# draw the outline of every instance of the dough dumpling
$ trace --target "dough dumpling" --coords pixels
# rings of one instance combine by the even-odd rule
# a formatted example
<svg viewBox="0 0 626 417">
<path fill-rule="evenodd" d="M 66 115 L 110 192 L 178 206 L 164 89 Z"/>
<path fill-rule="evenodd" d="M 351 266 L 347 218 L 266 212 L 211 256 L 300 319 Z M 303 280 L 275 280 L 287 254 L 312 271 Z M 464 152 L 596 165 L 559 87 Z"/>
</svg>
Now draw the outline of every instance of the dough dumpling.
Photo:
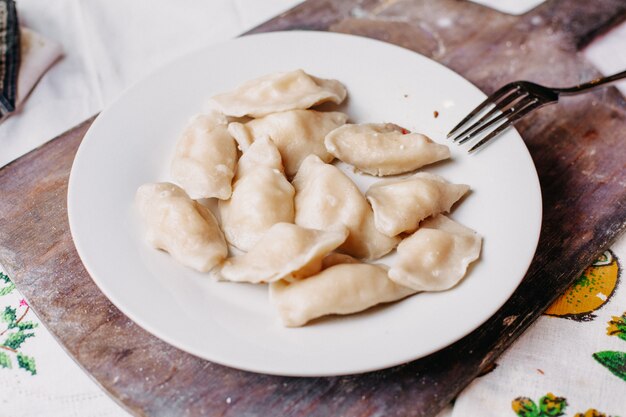
<svg viewBox="0 0 626 417">
<path fill-rule="evenodd" d="M 439 291 L 448 289 L 456 285 L 465 275 L 469 264 L 479 258 L 481 249 L 481 237 L 474 231 L 442 215 L 437 215 L 423 223 L 417 231 L 398 245 L 396 262 L 389 271 L 389 277 L 398 284 L 406 286 L 418 291 Z"/>
<path fill-rule="evenodd" d="M 327 255 L 322 261 L 322 269 L 326 269 L 332 266 L 340 264 L 351 263 L 361 263 L 360 261 L 346 254 L 338 253 L 333 252 Z"/>
<path fill-rule="evenodd" d="M 281 156 L 275 144 L 266 136 L 257 138 L 253 145 L 246 149 L 239 160 L 237 167 L 235 179 L 241 178 L 248 173 L 261 166 L 279 171 L 283 174 L 284 170 Z"/>
<path fill-rule="evenodd" d="M 342 243 L 348 235 L 346 228 L 330 231 L 323 231 L 303 228 L 290 223 L 276 223 L 267 232 L 248 253 L 227 259 L 214 274 L 220 279 L 237 282 L 260 283 L 273 282 L 284 278 L 293 279 L 303 278 L 321 271 L 323 258 Z"/>
<path fill-rule="evenodd" d="M 329 230 L 343 226 L 347 227 L 350 233 L 345 243 L 337 250 L 359 258 L 374 259 L 381 257 L 393 249 L 401 239 L 394 237 L 389 237 L 376 230 L 372 209 L 354 183 L 336 167 L 325 163 L 314 155 L 310 155 L 303 162 L 297 174 L 292 182 L 296 191 L 295 204 L 296 213 L 295 218 L 295 223 L 303 227 L 325 230 Z"/>
<path fill-rule="evenodd" d="M 395 236 L 403 232 L 412 232 L 416 230 L 420 221 L 432 215 L 450 211 L 452 205 L 462 197 L 469 189 L 469 185 L 459 184 L 451 184 L 438 175 L 427 173 L 418 173 L 408 178 L 388 181 L 381 181 L 372 185 L 365 195 L 373 208 L 376 228 L 388 236 Z"/>
<path fill-rule="evenodd" d="M 192 199 L 179 187 L 170 183 L 151 183 L 140 186 L 136 194 L 136 204 L 146 228 L 146 240 L 151 246 L 166 251 L 175 259 L 182 264 L 202 272 L 208 271 L 227 257 L 228 252 L 225 240 L 215 218 L 209 210 Z"/>
<path fill-rule="evenodd" d="M 321 112 L 313 110 L 291 110 L 283 112 L 271 114 L 259 119 L 255 119 L 246 123 L 230 123 L 228 130 L 237 142 L 240 149 L 245 151 L 257 137 L 268 136 L 275 143 L 282 157 L 286 174 L 290 177 L 295 175 L 303 159 L 310 154 L 315 154 L 326 163 L 335 158 L 325 149 L 324 140 L 327 133 L 344 124 L 347 120 L 347 115 L 340 112 Z"/>
<path fill-rule="evenodd" d="M 267 230 L 276 223 L 283 222 L 292 223 L 294 219 L 294 188 L 287 180 L 281 170 L 274 166 L 276 162 L 268 159 L 263 159 L 263 155 L 273 154 L 267 150 L 273 148 L 275 154 L 279 155 L 272 142 L 267 139 L 255 142 L 241 158 L 237 172 L 237 178 L 233 185 L 233 191 L 230 199 L 226 201 L 220 200 L 218 204 L 222 228 L 228 242 L 238 248 L 245 251 L 250 250 Z"/>
<path fill-rule="evenodd" d="M 235 168 L 237 156 L 236 143 L 227 130 L 227 120 L 225 116 L 216 112 L 211 113 L 198 115 L 191 119 L 179 138 L 171 165 L 171 174 L 174 180 L 194 199 L 215 197 L 221 199 L 228 199 L 232 193 L 231 184 Z"/>
<path fill-rule="evenodd" d="M 328 151 L 339 159 L 354 166 L 365 173 L 378 176 L 393 175 L 413 171 L 421 167 L 451 157 L 448 147 L 434 142 L 424 135 L 417 133 L 410 133 L 401 127 L 391 123 L 384 124 L 346 124 L 330 132 L 325 139 L 325 145 Z"/>
<path fill-rule="evenodd" d="M 270 301 L 277 310 L 283 324 L 288 327 L 296 327 L 301 326 L 313 319 L 330 314 L 349 314 L 361 311 L 381 303 L 396 301 L 416 292 L 415 290 L 397 284 L 389 279 L 385 268 L 377 265 L 361 263 L 341 263 L 330 267 L 315 275 L 299 281 L 288 282 L 281 280 L 270 285 Z"/>
<path fill-rule="evenodd" d="M 302 69 L 293 71 L 272 73 L 243 83 L 233 91 L 219 94 L 211 98 L 209 102 L 209 107 L 218 110 L 227 115 L 236 117 L 249 116 L 257 118 L 273 113 L 296 109 L 305 109 L 329 101 L 339 104 L 345 99 L 347 93 L 345 87 L 338 81 L 318 78 L 305 73 Z"/>
</svg>

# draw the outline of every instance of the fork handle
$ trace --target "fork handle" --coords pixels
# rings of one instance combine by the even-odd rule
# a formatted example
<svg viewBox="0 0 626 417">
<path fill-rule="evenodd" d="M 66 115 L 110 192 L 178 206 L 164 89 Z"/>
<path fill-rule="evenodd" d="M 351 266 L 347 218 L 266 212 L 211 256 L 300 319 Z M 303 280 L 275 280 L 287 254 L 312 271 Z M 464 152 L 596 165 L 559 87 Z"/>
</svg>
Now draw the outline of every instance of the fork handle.
<svg viewBox="0 0 626 417">
<path fill-rule="evenodd" d="M 553 90 L 559 94 L 568 95 L 574 95 L 580 93 L 585 92 L 589 90 L 603 85 L 609 83 L 622 79 L 626 79 L 626 70 L 610 76 L 598 78 L 593 80 L 573 87 L 567 88 L 554 88 Z"/>
</svg>

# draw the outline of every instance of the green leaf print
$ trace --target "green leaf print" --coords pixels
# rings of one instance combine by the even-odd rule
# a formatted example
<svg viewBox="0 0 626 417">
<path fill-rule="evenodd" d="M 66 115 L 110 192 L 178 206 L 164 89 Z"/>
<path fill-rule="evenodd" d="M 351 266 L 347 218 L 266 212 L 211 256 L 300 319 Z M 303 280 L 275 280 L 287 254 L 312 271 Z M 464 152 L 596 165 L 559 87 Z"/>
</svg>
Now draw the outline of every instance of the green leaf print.
<svg viewBox="0 0 626 417">
<path fill-rule="evenodd" d="M 35 323 L 31 321 L 24 321 L 17 324 L 17 328 L 21 330 L 25 330 L 34 329 L 36 326 L 37 328 L 37 323 Z"/>
<path fill-rule="evenodd" d="M 606 368 L 612 373 L 626 382 L 626 352 L 606 351 L 602 351 L 592 354 L 593 358 Z"/>
<path fill-rule="evenodd" d="M 15 288 L 14 284 L 12 283 L 7 275 L 1 272 L 0 273 L 0 283 L 4 284 L 0 290 L 0 296 L 3 296 L 8 294 L 12 292 Z"/>
<path fill-rule="evenodd" d="M 2 345 L 10 348 L 15 350 L 19 349 L 24 341 L 28 338 L 34 336 L 34 333 L 27 333 L 24 331 L 20 330 L 10 334 Z"/>
<path fill-rule="evenodd" d="M 36 369 L 35 360 L 33 357 L 27 356 L 21 353 L 18 353 L 17 356 L 18 366 L 26 371 L 31 373 L 31 375 L 36 375 Z"/>
<path fill-rule="evenodd" d="M 10 356 L 6 353 L 4 352 L 0 352 L 0 367 L 5 368 L 12 368 Z"/>
<path fill-rule="evenodd" d="M 38 326 L 36 322 L 25 319 L 30 309 L 25 299 L 21 299 L 18 307 L 7 306 L 0 310 L 0 323 L 5 323 L 0 326 L 0 335 L 5 339 L 0 346 L 0 368 L 13 368 L 13 357 L 19 367 L 32 375 L 36 374 L 35 359 L 24 354 L 19 350 L 26 339 L 33 337 L 35 333 L 30 331 Z M 10 293 L 15 289 L 14 285 L 6 274 L 0 272 L 0 296 L 4 296 Z"/>
<path fill-rule="evenodd" d="M 15 288 L 14 284 L 11 283 L 6 286 L 0 289 L 0 296 L 3 296 L 8 294 L 12 292 Z"/>
<path fill-rule="evenodd" d="M 6 306 L 4 310 L 0 316 L 0 320 L 8 324 L 8 329 L 15 327 L 15 323 L 17 319 L 16 310 L 16 309 L 9 306 Z"/>
</svg>

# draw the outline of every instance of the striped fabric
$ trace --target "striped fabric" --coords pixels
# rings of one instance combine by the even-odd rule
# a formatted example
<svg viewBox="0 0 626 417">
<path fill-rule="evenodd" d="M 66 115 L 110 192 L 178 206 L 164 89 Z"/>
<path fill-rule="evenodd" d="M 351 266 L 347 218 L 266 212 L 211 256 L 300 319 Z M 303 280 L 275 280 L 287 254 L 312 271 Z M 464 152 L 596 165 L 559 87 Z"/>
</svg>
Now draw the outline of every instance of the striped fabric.
<svg viewBox="0 0 626 417">
<path fill-rule="evenodd" d="M 17 90 L 17 81 L 20 62 L 20 39 L 18 22 L 15 4 L 14 0 L 0 0 L 0 118 L 9 113 L 15 110 Z"/>
</svg>

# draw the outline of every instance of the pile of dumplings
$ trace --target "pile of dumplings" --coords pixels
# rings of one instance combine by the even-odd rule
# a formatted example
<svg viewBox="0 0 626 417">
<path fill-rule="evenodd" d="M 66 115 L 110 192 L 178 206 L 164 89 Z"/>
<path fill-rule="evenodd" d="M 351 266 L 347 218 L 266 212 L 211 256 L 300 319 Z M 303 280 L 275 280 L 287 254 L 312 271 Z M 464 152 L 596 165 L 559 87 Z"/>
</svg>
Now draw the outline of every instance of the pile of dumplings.
<svg viewBox="0 0 626 417">
<path fill-rule="evenodd" d="M 317 78 L 301 70 L 267 75 L 244 83 L 233 91 L 216 95 L 210 99 L 208 111 L 191 119 L 179 138 L 171 164 L 171 176 L 176 183 L 153 183 L 142 185 L 136 193 L 136 205 L 145 224 L 146 240 L 152 246 L 167 252 L 180 263 L 224 281 L 269 285 L 269 298 L 284 326 L 297 327 L 324 315 L 355 313 L 379 304 L 398 300 L 421 291 L 439 291 L 451 288 L 463 278 L 470 263 L 479 258 L 482 238 L 473 231 L 444 216 L 469 189 L 467 185 L 450 183 L 438 175 L 423 172 L 376 182 L 363 195 L 352 180 L 330 162 L 336 158 L 351 165 L 363 175 L 382 176 L 405 174 L 450 157 L 449 148 L 394 124 L 347 124 L 348 116 L 340 112 L 311 110 L 313 106 L 328 102 L 339 104 L 347 97 L 346 89 L 339 81 Z M 398 253 L 391 267 L 373 262 L 395 249 Z M 202 199 L 218 199 L 215 214 L 204 205 Z M 238 249 L 237 254 L 229 257 L 228 245 Z"/>
</svg>

